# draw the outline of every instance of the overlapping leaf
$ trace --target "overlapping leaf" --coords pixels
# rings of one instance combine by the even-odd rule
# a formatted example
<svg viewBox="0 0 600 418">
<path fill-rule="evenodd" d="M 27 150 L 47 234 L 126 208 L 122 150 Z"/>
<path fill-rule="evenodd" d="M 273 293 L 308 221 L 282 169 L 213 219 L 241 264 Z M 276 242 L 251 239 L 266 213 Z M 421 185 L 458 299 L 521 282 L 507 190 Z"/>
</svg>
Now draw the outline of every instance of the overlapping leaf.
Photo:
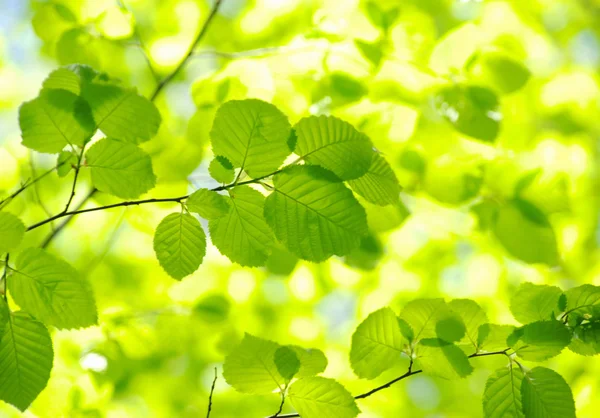
<svg viewBox="0 0 600 418">
<path fill-rule="evenodd" d="M 309 377 L 300 379 L 291 385 L 288 394 L 288 398 L 300 415 L 304 418 L 352 418 L 357 416 L 360 411 L 357 406 L 353 397 L 341 384 L 332 379 L 321 377 Z"/>
<path fill-rule="evenodd" d="M 0 253 L 7 252 L 19 246 L 25 234 L 26 228 L 22 221 L 16 216 L 8 212 L 0 212 Z"/>
<path fill-rule="evenodd" d="M 400 189 L 401 189 L 396 176 L 389 164 L 380 153 L 373 153 L 371 164 L 367 172 L 362 176 L 354 180 L 350 180 L 348 183 L 353 190 L 358 194 L 362 196 L 368 201 L 374 204 L 382 206 L 397 203 L 399 199 Z"/>
<path fill-rule="evenodd" d="M 230 204 L 227 198 L 213 191 L 206 189 L 199 189 L 190 195 L 186 202 L 187 210 L 197 213 L 202 217 L 208 220 L 217 219 L 224 216 L 229 212 Z"/>
<path fill-rule="evenodd" d="M 512 363 L 508 366 L 497 370 L 491 375 L 487 381 L 483 396 L 483 404 L 484 414 L 486 418 L 503 418 L 507 417 L 516 418 L 524 418 L 522 407 L 521 392 L 521 387 L 523 379 L 523 373 L 519 367 Z"/>
<path fill-rule="evenodd" d="M 552 370 L 541 367 L 536 367 L 526 373 L 521 385 L 523 411 L 527 418 L 576 418 L 575 407 L 573 398 L 570 387 L 560 375 Z"/>
<path fill-rule="evenodd" d="M 548 320 L 555 317 L 560 312 L 559 307 L 559 300 L 562 294 L 562 290 L 556 286 L 538 285 L 526 282 L 521 285 L 511 299 L 510 307 L 513 315 L 518 321 L 525 324 L 530 322 Z"/>
</svg>

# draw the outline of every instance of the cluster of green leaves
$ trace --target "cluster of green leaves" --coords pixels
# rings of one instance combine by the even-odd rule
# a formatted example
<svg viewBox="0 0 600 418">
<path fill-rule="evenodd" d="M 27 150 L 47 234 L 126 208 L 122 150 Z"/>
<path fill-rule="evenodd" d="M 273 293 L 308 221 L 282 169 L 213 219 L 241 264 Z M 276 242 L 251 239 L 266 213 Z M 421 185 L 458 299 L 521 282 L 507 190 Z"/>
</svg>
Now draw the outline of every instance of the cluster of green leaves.
<svg viewBox="0 0 600 418">
<path fill-rule="evenodd" d="M 584 285 L 563 292 L 559 287 L 523 283 L 511 300 L 511 311 L 521 326 L 490 324 L 486 314 L 474 300 L 456 299 L 446 303 L 443 299 L 417 299 L 406 304 L 398 316 L 389 306 L 373 312 L 358 326 L 353 334 L 349 359 L 353 370 L 360 379 L 375 379 L 386 371 L 409 363 L 407 372 L 391 382 L 363 395 L 353 397 L 340 383 L 321 377 L 309 377 L 323 371 L 327 363 L 322 353 L 317 350 L 306 351 L 294 346 L 289 347 L 248 335 L 227 358 L 224 365 L 224 375 L 228 383 L 242 393 L 269 393 L 277 391 L 288 398 L 301 417 L 310 418 L 329 416 L 343 418 L 356 417 L 359 412 L 354 400 L 366 397 L 404 378 L 420 373 L 450 380 L 464 378 L 474 371 L 471 359 L 491 355 L 506 356 L 508 364 L 492 373 L 487 382 L 483 396 L 484 417 L 495 418 L 510 416 L 519 417 L 554 418 L 575 417 L 575 408 L 571 389 L 562 377 L 553 370 L 539 366 L 528 369 L 522 361 L 541 362 L 557 355 L 565 348 L 582 355 L 594 355 L 600 352 L 600 286 Z"/>
</svg>

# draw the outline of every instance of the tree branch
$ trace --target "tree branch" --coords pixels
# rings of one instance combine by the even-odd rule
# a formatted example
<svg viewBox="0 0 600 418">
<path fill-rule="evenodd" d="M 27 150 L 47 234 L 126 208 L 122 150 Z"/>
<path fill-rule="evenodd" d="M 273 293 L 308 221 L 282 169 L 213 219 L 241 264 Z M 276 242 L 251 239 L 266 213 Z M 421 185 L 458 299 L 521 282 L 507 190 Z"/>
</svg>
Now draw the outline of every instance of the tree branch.
<svg viewBox="0 0 600 418">
<path fill-rule="evenodd" d="M 186 54 L 174 70 L 158 84 L 150 99 L 153 102 L 162 90 L 182 69 L 193 54 L 196 47 L 204 37 L 210 25 L 217 13 L 223 1 L 224 0 L 215 0 L 214 6 L 207 17 L 200 31 L 195 39 L 190 46 Z"/>
<path fill-rule="evenodd" d="M 385 389 L 402 380 L 411 376 L 422 373 L 424 370 L 412 370 L 413 360 L 411 359 L 407 372 L 400 376 L 386 383 L 360 395 L 354 396 L 354 399 L 358 400 L 366 398 L 380 391 Z M 472 358 L 488 356 L 495 355 L 506 355 L 510 348 L 507 348 L 501 351 L 482 353 L 474 353 L 468 356 L 468 358 Z M 290 414 L 277 415 L 278 418 L 289 418 L 300 417 L 300 414 L 296 413 L 288 413 Z M 272 416 L 267 418 L 272 418 Z"/>
<path fill-rule="evenodd" d="M 63 213 L 67 212 L 73 199 L 75 195 L 75 190 L 82 161 L 85 148 L 85 144 L 81 147 L 81 151 L 78 157 L 77 166 L 75 169 L 73 182 L 71 192 Z"/>
<path fill-rule="evenodd" d="M 208 408 L 206 418 L 209 418 L 211 413 L 212 407 L 212 400 L 216 382 L 218 377 L 217 373 L 217 369 L 215 366 L 214 371 L 214 377 L 211 388 L 208 403 Z"/>
</svg>

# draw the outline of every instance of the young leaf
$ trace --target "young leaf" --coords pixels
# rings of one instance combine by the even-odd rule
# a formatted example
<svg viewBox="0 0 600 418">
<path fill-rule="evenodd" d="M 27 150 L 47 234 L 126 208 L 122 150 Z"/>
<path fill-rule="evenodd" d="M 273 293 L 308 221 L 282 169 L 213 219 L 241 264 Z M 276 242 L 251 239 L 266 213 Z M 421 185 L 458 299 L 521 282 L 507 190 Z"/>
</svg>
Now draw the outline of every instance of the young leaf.
<svg viewBox="0 0 600 418">
<path fill-rule="evenodd" d="M 524 324 L 536 321 L 542 321 L 556 317 L 559 312 L 558 304 L 562 291 L 559 287 L 544 285 L 537 285 L 527 282 L 521 284 L 516 292 L 511 299 L 510 308 L 513 315 L 518 321 Z"/>
<path fill-rule="evenodd" d="M 300 362 L 300 370 L 296 373 L 296 377 L 309 377 L 321 373 L 326 369 L 328 362 L 323 352 L 317 349 L 306 349 L 299 346 L 292 345 L 287 346 L 294 351 Z"/>
<path fill-rule="evenodd" d="M 26 229 L 26 227 L 22 221 L 16 216 L 8 212 L 0 212 L 0 253 L 8 252 L 19 246 L 24 236 Z"/>
<path fill-rule="evenodd" d="M 396 314 L 389 308 L 383 308 L 370 314 L 357 328 L 352 337 L 352 342 L 350 354 L 350 363 L 356 375 L 361 378 L 374 379 L 382 373 L 398 364 L 403 352 L 405 342 L 399 326 Z"/>
<path fill-rule="evenodd" d="M 598 317 L 600 314 L 600 286 L 596 286 L 589 284 L 585 284 L 568 290 L 565 293 L 567 301 L 566 312 L 568 313 L 569 319 L 574 318 L 581 317 L 586 314 L 591 317 Z"/>
<path fill-rule="evenodd" d="M 300 369 L 301 364 L 295 352 L 292 348 L 285 346 L 277 348 L 274 354 L 274 361 L 278 371 L 281 377 L 287 382 L 291 381 L 293 377 L 297 374 Z"/>
<path fill-rule="evenodd" d="M 186 201 L 187 208 L 192 212 L 198 213 L 202 218 L 209 220 L 218 219 L 228 214 L 230 208 L 230 204 L 227 198 L 213 191 L 206 189 L 199 189 L 192 193 Z"/>
<path fill-rule="evenodd" d="M 319 165 L 333 172 L 342 180 L 348 180 L 357 179 L 367 173 L 371 164 L 374 152 L 369 138 L 346 122 L 334 117 L 318 116 L 312 116 L 300 120 L 294 127 L 297 137 L 296 148 L 295 152 L 307 162 L 312 164 Z"/>
<path fill-rule="evenodd" d="M 384 206 L 398 202 L 401 189 L 396 176 L 385 158 L 378 153 L 374 153 L 372 161 L 367 173 L 357 179 L 348 182 L 353 191 L 362 196 L 368 201 L 377 205 Z"/>
<path fill-rule="evenodd" d="M 538 222 L 531 221 L 532 214 L 523 211 L 523 207 L 512 202 L 502 206 L 498 211 L 493 229 L 496 236 L 505 249 L 513 256 L 528 263 L 544 263 L 551 266 L 556 265 L 559 260 L 559 256 L 556 239 L 553 229 L 549 224 L 543 225 Z"/>
<path fill-rule="evenodd" d="M 246 333 L 242 341 L 226 358 L 223 367 L 223 374 L 228 384 L 232 386 L 237 390 L 241 392 L 258 394 L 265 393 L 270 393 L 277 389 L 282 389 L 284 384 L 284 380 L 279 374 L 274 358 L 275 352 L 281 347 L 277 343 L 259 338 Z"/>
<path fill-rule="evenodd" d="M 521 389 L 523 411 L 526 417 L 539 418 L 576 418 L 574 401 L 570 387 L 560 375 L 552 370 L 541 367 L 537 367 L 527 372 L 522 382 Z"/>
<path fill-rule="evenodd" d="M 208 168 L 210 176 L 220 183 L 225 184 L 231 183 L 234 179 L 234 168 L 230 161 L 226 158 L 222 156 L 216 156 L 210 163 Z"/>
<path fill-rule="evenodd" d="M 231 198 L 229 200 L 230 206 L 228 214 L 220 218 L 210 220 L 209 225 L 211 240 L 221 253 L 227 256 L 230 260 L 243 266 L 263 266 L 274 243 L 272 232 L 263 217 L 264 197 L 257 191 L 247 186 L 239 186 L 229 190 Z"/>
<path fill-rule="evenodd" d="M 71 151 L 63 151 L 58 155 L 57 162 L 57 173 L 59 177 L 65 177 L 73 168 L 73 167 L 77 165 L 78 159 L 77 155 Z"/>
<path fill-rule="evenodd" d="M 229 101 L 222 105 L 217 112 L 210 134 L 213 152 L 226 158 L 232 163 L 234 167 L 239 167 L 253 178 L 258 177 L 271 173 L 277 169 L 291 152 L 287 142 L 290 133 L 291 127 L 286 116 L 273 105 L 257 99 Z"/>
<path fill-rule="evenodd" d="M 39 248 L 28 248 L 21 253 L 17 259 L 14 274 L 8 282 L 8 289 L 11 295 L 19 306 L 44 323 L 62 329 L 80 328 L 97 324 L 97 315 L 95 303 L 90 286 L 69 263 Z"/>
<path fill-rule="evenodd" d="M 91 170 L 92 181 L 95 187 L 104 192 L 126 199 L 135 198 L 155 187 L 156 178 L 153 172 L 151 159 L 148 154 L 133 144 L 105 138 L 93 145 L 86 153 L 87 165 Z"/>
<path fill-rule="evenodd" d="M 466 354 L 457 346 L 451 343 L 446 342 L 437 338 L 427 338 L 421 340 L 417 349 L 417 361 L 424 373 L 450 380 L 463 378 L 471 374 L 473 369 Z"/>
<path fill-rule="evenodd" d="M 22 105 L 19 110 L 19 122 L 22 134 L 23 145 L 34 150 L 45 153 L 58 153 L 66 146 L 70 144 L 82 146 L 84 142 L 90 139 L 95 130 L 95 124 L 88 104 L 73 93 L 65 90 L 49 90 L 43 89 L 37 98 Z"/>
<path fill-rule="evenodd" d="M 343 256 L 359 245 L 361 236 L 367 233 L 366 213 L 349 190 L 332 174 L 320 167 L 312 166 L 295 166 L 285 170 L 274 177 L 274 192 L 266 199 L 264 212 L 265 218 L 277 237 L 291 252 L 304 259 L 317 262 L 322 261 L 334 255 Z"/>
<path fill-rule="evenodd" d="M 401 320 L 405 321 L 412 331 L 413 335 L 409 338 L 405 333 L 404 335 L 412 341 L 417 342 L 423 338 L 432 338 L 436 337 L 436 325 L 439 319 L 447 315 L 449 311 L 447 306 L 443 299 L 417 299 L 407 303 L 404 307 L 399 316 Z"/>
<path fill-rule="evenodd" d="M 5 326 L 0 328 L 3 332 L 0 336 L 0 399 L 15 406 L 24 412 L 46 386 L 49 378 L 53 363 L 53 350 L 50 336 L 43 324 L 30 318 L 27 314 L 21 312 L 9 313 L 8 320 Z M 5 302 L 1 300 L 0 305 Z"/>
<path fill-rule="evenodd" d="M 509 345 L 507 341 L 510 336 L 514 333 L 516 327 L 508 325 L 487 324 L 483 324 L 478 328 L 477 345 L 478 352 L 491 352 L 506 349 Z"/>
<path fill-rule="evenodd" d="M 565 325 L 560 322 L 555 320 L 549 321 L 540 321 L 531 323 L 526 325 L 521 329 L 517 330 L 513 338 L 519 337 L 519 340 L 511 346 L 521 358 L 532 361 L 542 361 L 558 355 L 571 342 L 571 332 Z"/>
<path fill-rule="evenodd" d="M 136 144 L 147 141 L 157 134 L 161 121 L 161 117 L 155 105 L 147 99 L 140 95 L 133 89 L 128 89 L 99 80 L 83 84 L 82 97 L 90 104 L 97 127 L 107 136 Z"/>
<path fill-rule="evenodd" d="M 332 379 L 321 377 L 308 377 L 297 380 L 290 388 L 288 394 L 288 398 L 299 414 L 304 418 L 355 418 L 360 412 L 351 394 L 339 383 Z"/>
<path fill-rule="evenodd" d="M 172 213 L 164 218 L 157 227 L 154 237 L 154 248 L 158 261 L 167 273 L 176 280 L 180 280 L 196 271 L 201 264 L 206 251 L 206 237 L 204 231 L 197 219 L 188 214 Z"/>
<path fill-rule="evenodd" d="M 479 327 L 488 321 L 485 311 L 474 301 L 470 299 L 454 299 L 448 303 L 448 306 L 452 312 L 460 316 L 466 328 L 464 340 L 477 348 L 478 346 Z"/>
<path fill-rule="evenodd" d="M 488 378 L 483 395 L 483 408 L 485 418 L 503 418 L 507 417 L 518 418 L 525 418 L 522 410 L 521 389 L 523 378 L 523 374 L 520 368 L 511 362 L 508 367 L 504 367 L 497 370 Z"/>
</svg>

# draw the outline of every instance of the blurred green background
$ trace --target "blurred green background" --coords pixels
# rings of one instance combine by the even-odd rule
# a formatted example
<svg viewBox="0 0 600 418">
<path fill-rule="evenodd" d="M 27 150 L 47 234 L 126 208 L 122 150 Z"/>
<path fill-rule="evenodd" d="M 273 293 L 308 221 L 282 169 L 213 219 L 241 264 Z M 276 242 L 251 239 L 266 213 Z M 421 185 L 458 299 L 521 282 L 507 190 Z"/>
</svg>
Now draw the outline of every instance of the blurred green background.
<svg viewBox="0 0 600 418">
<path fill-rule="evenodd" d="M 199 271 L 180 282 L 170 279 L 157 263 L 152 247 L 154 228 L 173 206 L 149 205 L 79 215 L 54 241 L 51 248 L 83 272 L 95 288 L 101 325 L 80 331 L 53 331 L 56 359 L 49 385 L 23 417 L 204 417 L 213 371 L 246 332 L 280 342 L 322 349 L 330 360 L 325 375 L 339 379 L 354 394 L 398 376 L 403 370 L 388 371 L 375 382 L 357 380 L 348 363 L 350 337 L 357 324 L 372 311 L 389 304 L 398 312 L 405 302 L 417 297 L 474 297 L 497 323 L 514 323 L 507 306 L 510 296 L 522 281 L 554 284 L 567 288 L 583 283 L 600 284 L 599 174 L 600 104 L 600 0 L 374 0 L 225 0 L 212 27 L 183 72 L 156 101 L 164 119 L 158 136 L 142 147 L 150 153 L 160 183 L 148 196 L 169 197 L 216 184 L 206 173 L 211 156 L 208 135 L 217 107 L 225 100 L 255 97 L 274 103 L 295 122 L 308 114 L 333 114 L 352 123 L 368 135 L 392 165 L 404 189 L 401 197 L 405 207 L 367 207 L 372 234 L 353 255 L 321 264 L 299 262 L 284 250 L 275 251 L 265 269 L 238 268 L 211 246 Z M 205 0 L 0 0 L 0 197 L 13 191 L 24 181 L 56 165 L 54 157 L 31 152 L 19 144 L 18 105 L 35 97 L 48 72 L 60 65 L 84 62 L 147 93 L 180 61 L 211 7 Z M 476 370 L 469 378 L 452 383 L 419 375 L 359 402 L 363 417 L 481 417 L 481 395 L 490 370 L 504 363 L 500 358 L 473 359 Z M 510 199 L 519 183 L 524 197 L 544 212 L 555 232 L 560 262 L 527 264 L 527 250 L 544 245 L 535 235 L 518 236 L 519 224 L 509 220 L 504 239 L 489 228 L 485 211 Z M 547 363 L 571 383 L 579 417 L 597 417 L 600 406 L 600 360 L 584 358 L 567 351 Z M 72 182 L 52 174 L 19 196 L 7 209 L 31 224 L 63 209 Z M 262 417 L 274 413 L 279 396 L 239 395 L 220 378 L 216 385 L 212 417 Z M 28 233 L 23 247 L 38 245 L 51 226 Z M 84 176 L 78 185 L 76 201 L 88 190 L 90 180 Z M 0 417 L 20 416 L 13 407 L 0 404 Z M 471 95 L 471 86 L 485 86 L 485 97 Z M 114 198 L 97 193 L 97 204 L 110 204 Z M 513 251 L 507 250 L 512 238 L 519 241 Z"/>
</svg>

